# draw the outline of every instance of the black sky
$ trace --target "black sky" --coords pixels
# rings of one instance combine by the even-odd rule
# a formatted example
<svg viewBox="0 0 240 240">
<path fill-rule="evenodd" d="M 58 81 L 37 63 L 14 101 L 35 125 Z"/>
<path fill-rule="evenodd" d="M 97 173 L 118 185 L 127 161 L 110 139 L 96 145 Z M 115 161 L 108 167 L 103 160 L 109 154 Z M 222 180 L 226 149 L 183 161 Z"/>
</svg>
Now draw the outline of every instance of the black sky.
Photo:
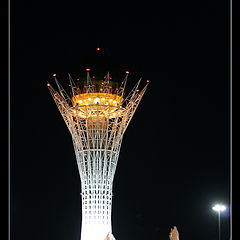
<svg viewBox="0 0 240 240">
<path fill-rule="evenodd" d="M 80 182 L 71 137 L 46 86 L 47 81 L 53 81 L 50 74 L 57 73 L 62 82 L 67 81 L 65 77 L 68 72 L 73 74 L 84 73 L 85 66 L 90 65 L 93 73 L 97 70 L 97 66 L 93 64 L 98 54 L 110 61 L 110 72 L 124 76 L 124 70 L 130 70 L 129 85 L 131 86 L 141 77 L 145 80 L 150 79 L 151 83 L 124 136 L 114 182 L 112 218 L 113 232 L 117 240 L 138 239 L 167 240 L 170 228 L 175 224 L 179 228 L 181 240 L 210 240 L 217 239 L 217 215 L 211 211 L 212 204 L 219 200 L 229 205 L 230 182 L 230 2 L 225 0 L 161 1 L 157 3 L 147 1 L 134 3 L 115 1 L 110 3 L 79 1 L 15 1 L 11 2 L 11 67 L 10 71 L 11 135 L 11 236 L 13 240 L 79 240 L 81 219 Z M 229 239 L 229 211 L 222 218 L 222 240 Z M 96 53 L 95 47 L 101 47 L 102 51 Z M 114 71 L 119 67 L 119 72 Z"/>
</svg>

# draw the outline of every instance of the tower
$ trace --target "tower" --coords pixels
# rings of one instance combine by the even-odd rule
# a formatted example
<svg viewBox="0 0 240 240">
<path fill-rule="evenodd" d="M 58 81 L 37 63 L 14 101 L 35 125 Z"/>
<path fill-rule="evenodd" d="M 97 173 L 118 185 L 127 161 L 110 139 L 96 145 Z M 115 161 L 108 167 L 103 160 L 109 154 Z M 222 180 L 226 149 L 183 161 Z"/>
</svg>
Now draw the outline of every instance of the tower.
<svg viewBox="0 0 240 240">
<path fill-rule="evenodd" d="M 56 78 L 56 74 L 53 75 L 59 91 L 55 90 L 49 82 L 47 85 L 51 94 L 71 134 L 75 151 L 81 182 L 82 212 L 82 219 L 81 240 L 98 240 L 113 239 L 111 223 L 112 187 L 115 172 L 116 168 L 123 135 L 147 88 L 148 82 L 140 92 L 139 88 L 141 78 L 127 96 L 125 96 L 125 88 L 128 76 L 128 72 L 119 86 L 116 82 L 110 81 L 109 73 L 105 76 L 103 80 L 92 80 L 88 70 L 86 80 L 82 86 L 76 82 L 69 76 L 71 95 L 67 94 Z"/>
</svg>

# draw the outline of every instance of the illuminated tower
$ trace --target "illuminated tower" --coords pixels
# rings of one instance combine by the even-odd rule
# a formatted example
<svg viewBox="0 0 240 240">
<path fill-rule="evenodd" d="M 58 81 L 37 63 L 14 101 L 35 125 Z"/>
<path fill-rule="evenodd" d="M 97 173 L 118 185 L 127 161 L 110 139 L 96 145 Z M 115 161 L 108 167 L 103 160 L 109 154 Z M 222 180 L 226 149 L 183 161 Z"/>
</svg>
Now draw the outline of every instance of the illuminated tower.
<svg viewBox="0 0 240 240">
<path fill-rule="evenodd" d="M 104 80 L 93 81 L 90 77 L 89 72 L 87 72 L 87 78 L 85 83 L 81 86 L 73 81 L 70 75 L 69 76 L 71 91 L 71 96 L 66 92 L 59 83 L 56 78 L 56 74 L 53 75 L 59 91 L 55 91 L 50 83 L 47 84 L 54 100 L 71 134 L 75 151 L 81 182 L 82 210 L 82 219 L 81 240 L 103 240 L 107 237 L 113 239 L 111 224 L 112 186 L 122 139 L 124 133 L 128 125 L 146 90 L 148 82 L 140 92 L 138 88 L 141 80 L 141 78 L 126 97 L 125 95 L 125 88 L 129 72 L 118 87 L 116 82 L 110 82 L 109 74 L 105 75 Z"/>
</svg>

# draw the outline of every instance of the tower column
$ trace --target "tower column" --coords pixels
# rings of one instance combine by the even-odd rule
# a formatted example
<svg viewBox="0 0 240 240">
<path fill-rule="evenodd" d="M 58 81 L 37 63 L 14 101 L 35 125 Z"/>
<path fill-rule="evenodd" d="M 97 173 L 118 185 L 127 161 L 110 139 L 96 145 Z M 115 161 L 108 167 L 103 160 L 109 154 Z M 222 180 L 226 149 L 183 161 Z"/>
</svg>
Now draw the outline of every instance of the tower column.
<svg viewBox="0 0 240 240">
<path fill-rule="evenodd" d="M 82 199 L 82 223 L 81 240 L 93 240 L 100 239 L 104 240 L 107 236 L 107 235 L 112 233 L 111 220 L 112 192 L 112 187 L 115 169 L 115 166 L 117 162 L 118 155 L 115 151 L 103 149 L 99 149 L 98 147 L 94 149 L 88 149 L 84 151 L 79 151 L 77 146 L 75 146 L 75 151 L 81 179 Z"/>
<path fill-rule="evenodd" d="M 112 193 L 112 188 L 111 184 L 106 185 L 102 184 L 92 184 L 84 185 L 83 183 L 82 188 L 82 227 L 81 240 L 88 240 L 105 239 L 108 234 L 112 233 L 111 220 Z"/>
</svg>

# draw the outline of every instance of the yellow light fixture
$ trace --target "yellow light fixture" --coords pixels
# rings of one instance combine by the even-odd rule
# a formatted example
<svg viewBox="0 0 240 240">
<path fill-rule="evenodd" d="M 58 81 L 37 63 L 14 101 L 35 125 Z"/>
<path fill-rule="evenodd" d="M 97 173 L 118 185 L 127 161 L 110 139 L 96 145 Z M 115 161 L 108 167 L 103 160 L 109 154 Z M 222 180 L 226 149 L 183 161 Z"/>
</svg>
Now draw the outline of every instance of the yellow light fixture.
<svg viewBox="0 0 240 240">
<path fill-rule="evenodd" d="M 90 114 L 93 118 L 95 117 L 96 119 L 100 117 L 114 118 L 116 115 L 121 116 L 121 113 L 123 113 L 123 108 L 120 109 L 120 106 L 124 98 L 116 94 L 104 93 L 98 92 L 94 92 L 96 93 L 84 93 L 76 95 L 72 98 L 73 103 L 74 107 L 77 111 L 77 115 L 83 118 L 87 118 Z"/>
</svg>

